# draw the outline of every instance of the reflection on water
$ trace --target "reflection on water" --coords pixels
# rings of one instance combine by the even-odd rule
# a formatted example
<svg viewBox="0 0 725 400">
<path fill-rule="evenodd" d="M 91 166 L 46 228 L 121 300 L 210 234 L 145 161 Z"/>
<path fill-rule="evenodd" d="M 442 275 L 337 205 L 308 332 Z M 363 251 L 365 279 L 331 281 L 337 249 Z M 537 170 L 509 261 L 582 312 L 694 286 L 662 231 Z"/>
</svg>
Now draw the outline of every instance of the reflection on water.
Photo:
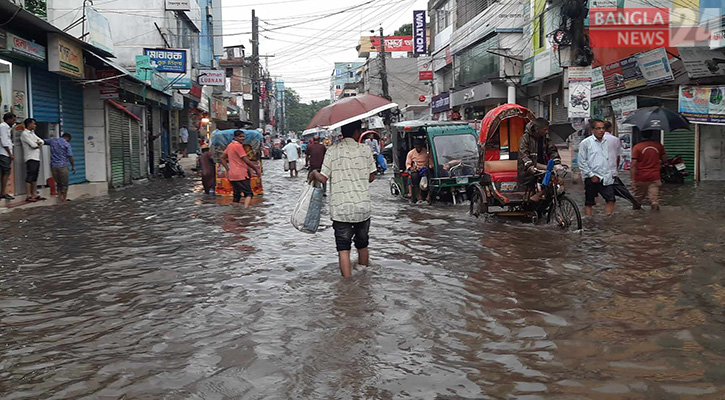
<svg viewBox="0 0 725 400">
<path fill-rule="evenodd" d="M 371 236 L 373 265 L 358 272 L 351 281 L 339 279 L 330 224 L 326 219 L 318 235 L 297 233 L 287 221 L 304 179 L 285 179 L 279 160 L 267 164 L 266 196 L 248 210 L 230 205 L 228 199 L 204 197 L 191 180 L 160 181 L 123 190 L 104 198 L 46 209 L 19 210 L 0 217 L 0 397 L 4 399 L 93 399 L 349 398 L 676 399 L 722 399 L 725 395 L 725 264 L 722 185 L 666 188 L 661 214 L 634 212 L 619 204 L 615 217 L 586 219 L 584 234 L 566 234 L 516 222 L 486 222 L 466 216 L 466 206 L 411 206 L 390 198 L 386 179 L 373 184 L 375 207 Z"/>
</svg>

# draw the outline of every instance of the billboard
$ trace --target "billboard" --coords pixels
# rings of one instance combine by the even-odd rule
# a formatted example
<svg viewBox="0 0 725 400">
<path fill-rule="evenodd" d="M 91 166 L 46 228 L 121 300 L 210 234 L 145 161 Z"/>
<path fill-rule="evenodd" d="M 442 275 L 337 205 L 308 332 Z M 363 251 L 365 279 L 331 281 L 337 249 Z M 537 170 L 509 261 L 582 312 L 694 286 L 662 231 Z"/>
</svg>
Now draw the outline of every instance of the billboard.
<svg viewBox="0 0 725 400">
<path fill-rule="evenodd" d="M 423 55 L 427 54 L 427 46 L 426 23 L 426 11 L 422 10 L 414 10 L 413 13 L 413 51 L 415 55 Z"/>
<path fill-rule="evenodd" d="M 107 52 L 113 54 L 114 48 L 110 25 L 107 19 L 102 15 L 91 7 L 86 7 L 86 15 L 88 26 L 88 40 L 90 44 Z"/>
</svg>

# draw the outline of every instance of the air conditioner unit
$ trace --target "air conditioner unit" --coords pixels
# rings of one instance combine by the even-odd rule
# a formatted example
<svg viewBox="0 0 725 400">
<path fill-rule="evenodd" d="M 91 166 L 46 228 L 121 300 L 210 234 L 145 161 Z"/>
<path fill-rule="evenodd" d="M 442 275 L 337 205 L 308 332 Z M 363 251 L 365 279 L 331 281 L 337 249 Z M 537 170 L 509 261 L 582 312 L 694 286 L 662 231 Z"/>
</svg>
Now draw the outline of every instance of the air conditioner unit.
<svg viewBox="0 0 725 400">
<path fill-rule="evenodd" d="M 350 63 L 348 63 L 347 66 L 348 69 L 351 69 L 352 68 L 352 64 Z"/>
</svg>

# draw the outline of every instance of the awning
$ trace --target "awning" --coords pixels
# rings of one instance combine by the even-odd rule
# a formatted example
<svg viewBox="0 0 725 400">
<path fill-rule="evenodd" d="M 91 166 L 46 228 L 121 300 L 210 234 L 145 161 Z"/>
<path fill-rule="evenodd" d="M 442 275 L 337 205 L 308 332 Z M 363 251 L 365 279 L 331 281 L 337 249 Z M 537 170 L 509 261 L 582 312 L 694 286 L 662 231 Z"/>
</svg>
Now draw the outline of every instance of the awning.
<svg viewBox="0 0 725 400">
<path fill-rule="evenodd" d="M 124 75 L 124 76 L 145 84 L 144 81 L 135 76 L 135 74 L 129 71 L 119 64 L 115 62 L 110 60 L 107 58 L 97 54 L 95 52 L 88 50 L 85 51 L 102 62 L 115 69 Z"/>
</svg>

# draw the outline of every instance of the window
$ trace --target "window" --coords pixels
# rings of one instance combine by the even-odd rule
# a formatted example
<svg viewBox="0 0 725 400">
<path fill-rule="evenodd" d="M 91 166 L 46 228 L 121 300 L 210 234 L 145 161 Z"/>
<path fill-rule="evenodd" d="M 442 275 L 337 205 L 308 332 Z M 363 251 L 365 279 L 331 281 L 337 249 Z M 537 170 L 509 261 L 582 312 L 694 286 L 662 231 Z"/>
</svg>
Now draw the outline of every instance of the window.
<svg viewBox="0 0 725 400">
<path fill-rule="evenodd" d="M 447 1 L 441 5 L 439 9 L 435 10 L 436 32 L 439 33 L 449 26 L 451 24 L 452 8 L 452 2 Z"/>
<path fill-rule="evenodd" d="M 495 0 L 458 0 L 457 5 L 457 16 L 456 25 L 458 29 L 463 26 L 489 7 Z"/>
<path fill-rule="evenodd" d="M 352 72 L 347 73 L 349 74 L 349 78 L 354 78 L 354 73 Z"/>
<path fill-rule="evenodd" d="M 457 86 L 483 81 L 487 78 L 498 76 L 499 72 L 499 57 L 487 51 L 498 47 L 498 41 L 496 36 L 469 47 L 454 57 L 454 84 Z"/>
<path fill-rule="evenodd" d="M 336 90 L 340 90 L 341 89 L 341 85 L 335 85 Z"/>
</svg>

